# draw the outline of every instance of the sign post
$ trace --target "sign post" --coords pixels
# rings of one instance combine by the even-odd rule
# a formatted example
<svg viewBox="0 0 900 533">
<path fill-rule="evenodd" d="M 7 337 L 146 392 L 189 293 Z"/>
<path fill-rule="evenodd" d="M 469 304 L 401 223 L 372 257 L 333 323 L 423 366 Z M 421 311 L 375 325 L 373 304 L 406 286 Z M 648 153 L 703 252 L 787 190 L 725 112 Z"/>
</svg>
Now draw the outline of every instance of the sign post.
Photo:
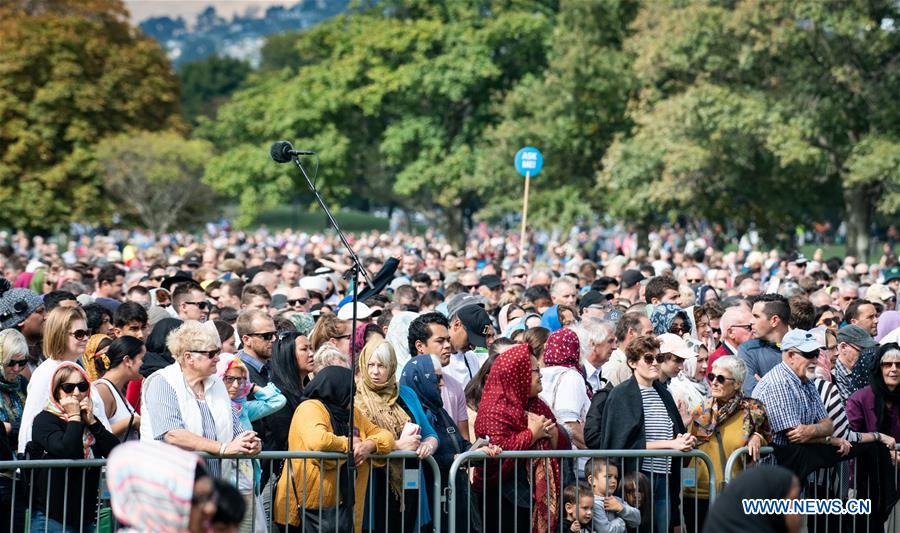
<svg viewBox="0 0 900 533">
<path fill-rule="evenodd" d="M 514 161 L 515 167 L 518 173 L 525 177 L 522 217 L 522 226 L 521 230 L 519 262 L 523 260 L 525 252 L 526 242 L 526 234 L 528 207 L 528 203 L 530 184 L 530 177 L 537 174 L 541 171 L 543 163 L 543 158 L 541 153 L 538 149 L 528 146 L 521 149 L 516 153 Z"/>
</svg>

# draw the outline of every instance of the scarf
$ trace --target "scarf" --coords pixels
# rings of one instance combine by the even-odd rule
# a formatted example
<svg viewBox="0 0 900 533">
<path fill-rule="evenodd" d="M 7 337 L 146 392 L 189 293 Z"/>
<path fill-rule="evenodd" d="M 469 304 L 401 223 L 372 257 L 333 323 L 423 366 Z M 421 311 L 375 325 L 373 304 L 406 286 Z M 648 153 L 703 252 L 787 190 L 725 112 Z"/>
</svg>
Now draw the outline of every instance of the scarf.
<svg viewBox="0 0 900 533">
<path fill-rule="evenodd" d="M 900 311 L 885 311 L 879 318 L 877 328 L 877 334 L 875 338 L 876 342 L 881 342 L 883 338 L 887 336 L 891 332 L 899 328 L 900 328 Z"/>
<path fill-rule="evenodd" d="M 17 376 L 15 380 L 10 382 L 0 376 L 0 392 L 7 397 L 6 401 L 0 401 L 0 422 L 10 423 L 16 429 L 22 416 L 26 397 L 26 380 L 21 376 Z"/>
<path fill-rule="evenodd" d="M 400 383 L 414 392 L 419 399 L 426 414 L 432 422 L 436 421 L 443 410 L 443 401 L 440 390 L 438 377 L 435 372 L 434 355 L 420 355 L 412 358 L 402 371 Z"/>
<path fill-rule="evenodd" d="M 237 369 L 243 371 L 244 377 L 248 379 L 249 373 L 247 367 L 236 355 L 230 354 L 222 354 L 219 361 L 216 366 L 216 372 L 218 377 L 223 380 L 230 369 Z M 247 400 L 252 383 L 247 379 L 238 391 L 236 396 L 230 399 L 234 410 L 239 416 Z M 230 389 L 226 384 L 226 390 Z"/>
<path fill-rule="evenodd" d="M 69 361 L 64 361 L 55 370 L 50 382 L 50 392 L 47 405 L 45 409 L 64 421 L 68 422 L 69 418 L 59 401 L 54 397 L 55 389 L 54 385 L 57 381 L 57 375 L 63 368 L 74 368 L 83 378 L 87 382 L 89 382 L 88 376 L 84 370 L 78 365 Z M 94 437 L 85 424 L 82 439 L 84 459 L 89 459 L 93 458 L 93 452 L 91 448 L 95 441 Z M 90 388 L 85 394 L 90 394 Z"/>
<path fill-rule="evenodd" d="M 690 323 L 686 312 L 675 304 L 669 303 L 663 303 L 655 306 L 650 318 L 653 327 L 654 335 L 661 335 L 669 332 L 669 330 L 676 317 L 681 314 L 687 327 Z"/>
<path fill-rule="evenodd" d="M 551 333 L 554 332 L 562 327 L 559 315 L 559 305 L 554 305 L 546 310 L 541 317 L 541 326 L 547 328 Z"/>
<path fill-rule="evenodd" d="M 382 339 L 375 338 L 364 346 L 359 358 L 360 371 L 357 377 L 357 385 L 356 398 L 361 412 L 378 427 L 391 431 L 395 438 L 399 438 L 404 427 L 411 419 L 398 401 L 399 397 L 399 388 L 396 377 L 397 359 L 391 344 Z M 367 366 L 377 350 L 381 351 L 381 361 L 386 368 L 388 378 L 386 382 L 380 385 L 374 383 L 368 373 Z M 395 495 L 399 497 L 402 491 L 403 468 L 390 468 L 390 486 Z"/>
<path fill-rule="evenodd" d="M 350 413 L 349 408 L 351 397 L 352 374 L 348 368 L 337 366 L 327 366 L 316 373 L 314 378 L 304 389 L 304 400 L 316 400 L 321 402 L 328 412 L 332 426 L 332 431 L 336 436 L 350 437 L 351 433 L 349 425 L 350 421 Z"/>
<path fill-rule="evenodd" d="M 144 442 L 126 442 L 116 447 L 110 455 L 107 465 L 107 482 L 110 490 L 112 511 L 117 519 L 137 531 L 150 531 L 170 533 L 187 533 L 196 471 L 201 459 L 195 454 L 158 441 Z"/>
<path fill-rule="evenodd" d="M 580 343 L 578 337 L 573 330 L 566 328 L 562 328 L 550 334 L 545 345 L 544 356 L 544 364 L 546 367 L 557 366 L 576 369 L 585 381 L 586 390 L 589 398 L 592 398 L 593 392 L 585 377 L 585 372 L 581 363 L 580 350 Z"/>
<path fill-rule="evenodd" d="M 704 284 L 697 287 L 694 291 L 695 298 L 695 302 L 696 306 L 701 306 L 707 302 L 706 297 L 708 291 L 712 290 L 718 300 L 718 293 L 715 288 L 708 284 Z"/>
<path fill-rule="evenodd" d="M 769 424 L 764 405 L 758 400 L 751 398 L 745 398 L 739 389 L 733 396 L 720 405 L 715 398 L 706 398 L 692 413 L 692 432 L 701 444 L 710 441 L 715 435 L 716 431 L 726 423 L 736 412 L 741 412 L 743 417 L 742 428 L 743 439 L 746 443 L 754 433 L 758 433 L 768 442 L 772 442 L 772 432 Z"/>
<path fill-rule="evenodd" d="M 896 387 L 892 392 L 887 386 L 884 380 L 881 368 L 881 360 L 887 355 L 897 356 L 900 349 L 897 343 L 889 343 L 882 346 L 879 350 L 876 361 L 873 367 L 871 381 L 871 385 L 874 395 L 874 403 L 876 418 L 876 428 L 879 432 L 890 434 L 891 430 L 890 409 L 888 409 L 886 403 L 896 406 L 900 403 L 900 387 Z"/>
<path fill-rule="evenodd" d="M 475 425 L 476 436 L 489 436 L 492 442 L 502 441 L 507 437 L 526 430 L 528 426 L 528 412 L 544 416 L 555 422 L 555 418 L 548 406 L 538 398 L 529 398 L 532 371 L 531 362 L 533 355 L 528 344 L 519 344 L 499 355 L 496 359 L 487 378 Z M 533 459 L 530 465 L 534 503 L 532 520 L 535 532 L 542 533 L 555 530 L 559 513 L 560 487 L 560 464 L 558 459 Z M 515 460 L 502 460 L 499 472 L 494 462 L 476 470 L 476 486 L 480 486 L 481 477 L 494 484 L 500 476 L 513 480 L 515 465 Z M 541 439 L 530 448 L 536 450 L 551 450 L 550 439 Z M 556 447 L 566 449 L 570 446 L 560 431 L 561 440 Z"/>
<path fill-rule="evenodd" d="M 310 313 L 295 313 L 289 318 L 298 332 L 307 337 L 315 325 L 315 319 Z"/>
<path fill-rule="evenodd" d="M 95 334 L 90 337 L 87 343 L 82 359 L 84 363 L 85 369 L 91 383 L 102 377 L 97 368 L 96 359 L 102 361 L 104 368 L 110 369 L 110 362 L 105 353 L 97 355 L 99 350 L 108 346 L 112 339 L 105 335 L 101 334 Z M 107 344 L 101 347 L 101 343 L 106 339 Z"/>
</svg>

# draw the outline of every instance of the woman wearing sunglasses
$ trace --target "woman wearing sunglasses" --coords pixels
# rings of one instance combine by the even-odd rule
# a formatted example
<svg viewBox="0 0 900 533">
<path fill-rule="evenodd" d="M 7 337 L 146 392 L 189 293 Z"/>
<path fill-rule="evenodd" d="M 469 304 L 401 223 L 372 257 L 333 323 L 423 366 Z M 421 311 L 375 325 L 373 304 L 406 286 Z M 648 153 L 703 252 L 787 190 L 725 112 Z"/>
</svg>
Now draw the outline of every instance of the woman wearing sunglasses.
<svg viewBox="0 0 900 533">
<path fill-rule="evenodd" d="M 65 361 L 57 366 L 51 378 L 45 409 L 34 418 L 33 439 L 28 448 L 34 456 L 44 459 L 82 460 L 106 457 L 120 441 L 95 418 L 89 393 L 91 386 L 84 370 L 73 362 Z M 58 468 L 49 470 L 40 469 L 35 475 L 34 500 L 31 530 L 38 531 L 92 530 L 95 520 L 100 468 L 83 469 L 79 468 L 66 469 Z"/>
<path fill-rule="evenodd" d="M 47 359 L 34 370 L 29 383 L 29 394 L 26 400 L 22 417 L 18 446 L 18 452 L 24 455 L 26 445 L 32 438 L 32 427 L 35 417 L 44 409 L 48 402 L 51 378 L 58 367 L 64 362 L 76 362 L 84 355 L 90 335 L 86 323 L 86 317 L 82 309 L 70 307 L 57 307 L 48 314 L 44 323 L 42 347 Z M 94 417 L 108 429 L 109 425 L 102 402 L 96 389 L 91 387 L 89 393 L 92 401 Z"/>
<path fill-rule="evenodd" d="M 27 366 L 28 356 L 28 347 L 26 339 L 18 330 L 12 329 L 0 331 L 0 420 L 8 437 L 9 445 L 12 449 L 16 448 L 18 435 L 26 397 L 27 380 L 20 372 Z"/>
<path fill-rule="evenodd" d="M 724 356 L 716 360 L 707 377 L 711 395 L 692 411 L 688 432 L 697 439 L 698 449 L 710 456 L 717 482 L 723 480 L 726 460 L 736 449 L 747 446 L 753 459 L 758 461 L 761 447 L 771 441 L 771 430 L 764 405 L 757 400 L 744 397 L 741 389 L 747 370 L 744 362 L 733 356 Z M 684 515 L 689 531 L 701 531 L 709 508 L 709 474 L 704 462 L 693 459 L 690 466 L 697 469 L 697 481 L 694 487 L 685 487 L 684 492 Z"/>
</svg>

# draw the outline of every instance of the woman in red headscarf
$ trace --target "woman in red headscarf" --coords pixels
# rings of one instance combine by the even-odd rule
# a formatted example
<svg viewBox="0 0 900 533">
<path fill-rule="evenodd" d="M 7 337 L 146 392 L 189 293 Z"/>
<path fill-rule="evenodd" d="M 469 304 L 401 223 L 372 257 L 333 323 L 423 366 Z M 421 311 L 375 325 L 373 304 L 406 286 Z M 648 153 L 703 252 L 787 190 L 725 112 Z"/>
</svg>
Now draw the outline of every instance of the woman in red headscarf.
<svg viewBox="0 0 900 533">
<path fill-rule="evenodd" d="M 513 347 L 498 356 L 487 378 L 475 425 L 476 437 L 486 437 L 504 450 L 541 450 L 570 449 L 570 443 L 565 431 L 558 426 L 551 410 L 538 396 L 542 389 L 540 368 L 528 345 L 523 344 Z M 498 466 L 497 461 L 489 461 L 482 467 L 476 469 L 474 491 L 483 493 L 485 509 L 484 531 L 521 532 L 530 519 L 533 532 L 542 533 L 555 531 L 559 514 L 560 488 L 560 463 L 558 459 L 541 459 L 525 460 L 503 459 Z"/>
<path fill-rule="evenodd" d="M 581 365 L 581 347 L 577 334 L 569 328 L 563 328 L 551 333 L 545 345 L 544 356 L 544 367 L 541 371 L 543 389 L 539 396 L 551 409 L 557 421 L 565 429 L 576 448 L 586 449 L 584 438 L 584 425 L 591 402 L 592 392 L 584 376 L 584 371 Z"/>
</svg>

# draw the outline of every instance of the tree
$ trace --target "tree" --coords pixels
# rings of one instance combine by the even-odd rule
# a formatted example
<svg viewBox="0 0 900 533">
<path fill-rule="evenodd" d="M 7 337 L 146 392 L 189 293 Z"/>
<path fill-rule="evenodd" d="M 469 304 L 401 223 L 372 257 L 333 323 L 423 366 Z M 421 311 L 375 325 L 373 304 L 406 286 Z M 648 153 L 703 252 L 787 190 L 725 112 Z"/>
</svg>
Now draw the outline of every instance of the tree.
<svg viewBox="0 0 900 533">
<path fill-rule="evenodd" d="M 218 190 L 241 198 L 242 222 L 248 222 L 262 208 L 284 199 L 287 172 L 267 160 L 267 143 L 280 138 L 293 138 L 294 144 L 318 148 L 322 165 L 320 182 L 330 198 L 345 199 L 349 194 L 366 196 L 380 205 L 410 207 L 428 214 L 458 240 L 462 238 L 465 219 L 485 202 L 478 192 L 496 177 L 476 174 L 474 154 L 486 128 L 498 120 L 496 103 L 524 76 L 543 69 L 551 21 L 541 10 L 527 4 L 520 9 L 500 9 L 484 17 L 469 9 L 464 16 L 395 19 L 384 15 L 388 8 L 341 16 L 299 35 L 293 49 L 303 60 L 302 66 L 260 73 L 220 109 L 216 122 L 201 121 L 199 133 L 218 145 L 233 147 L 208 168 L 208 179 Z M 292 65 L 290 60 L 282 59 L 280 64 Z"/>
<path fill-rule="evenodd" d="M 215 194 L 202 180 L 207 162 L 213 150 L 212 144 L 202 140 L 186 140 L 179 132 L 130 132 L 105 139 L 96 146 L 96 162 L 103 179 L 103 187 L 107 197 L 114 200 L 116 209 L 122 214 L 137 220 L 145 227 L 159 233 L 207 220 L 215 209 Z"/>
<path fill-rule="evenodd" d="M 636 32 L 625 45 L 636 53 L 634 68 L 642 86 L 630 104 L 636 127 L 618 138 L 606 156 L 599 178 L 600 189 L 610 197 L 612 210 L 645 220 L 685 213 L 740 225 L 757 224 L 769 237 L 798 223 L 812 222 L 831 206 L 842 207 L 849 229 L 849 252 L 864 256 L 868 251 L 868 233 L 876 207 L 886 214 L 897 213 L 897 192 L 900 180 L 896 158 L 900 108 L 894 96 L 900 92 L 900 35 L 892 26 L 900 14 L 900 5 L 893 1 L 847 2 L 813 0 L 781 1 L 658 0 L 645 3 L 636 21 Z"/>
<path fill-rule="evenodd" d="M 18 0 L 4 3 L 0 9 L 0 162 L 0 223 L 26 229 L 50 228 L 71 221 L 93 221 L 103 218 L 105 206 L 99 193 L 98 176 L 90 172 L 93 145 L 104 137 L 133 128 L 153 130 L 181 126 L 177 81 L 163 52 L 155 42 L 142 36 L 127 23 L 127 13 L 119 0 Z"/>
<path fill-rule="evenodd" d="M 213 55 L 206 59 L 184 64 L 180 69 L 182 104 L 185 116 L 190 121 L 195 123 L 200 115 L 214 117 L 217 110 L 240 85 L 247 77 L 251 69 L 248 62 L 237 59 Z"/>
</svg>

